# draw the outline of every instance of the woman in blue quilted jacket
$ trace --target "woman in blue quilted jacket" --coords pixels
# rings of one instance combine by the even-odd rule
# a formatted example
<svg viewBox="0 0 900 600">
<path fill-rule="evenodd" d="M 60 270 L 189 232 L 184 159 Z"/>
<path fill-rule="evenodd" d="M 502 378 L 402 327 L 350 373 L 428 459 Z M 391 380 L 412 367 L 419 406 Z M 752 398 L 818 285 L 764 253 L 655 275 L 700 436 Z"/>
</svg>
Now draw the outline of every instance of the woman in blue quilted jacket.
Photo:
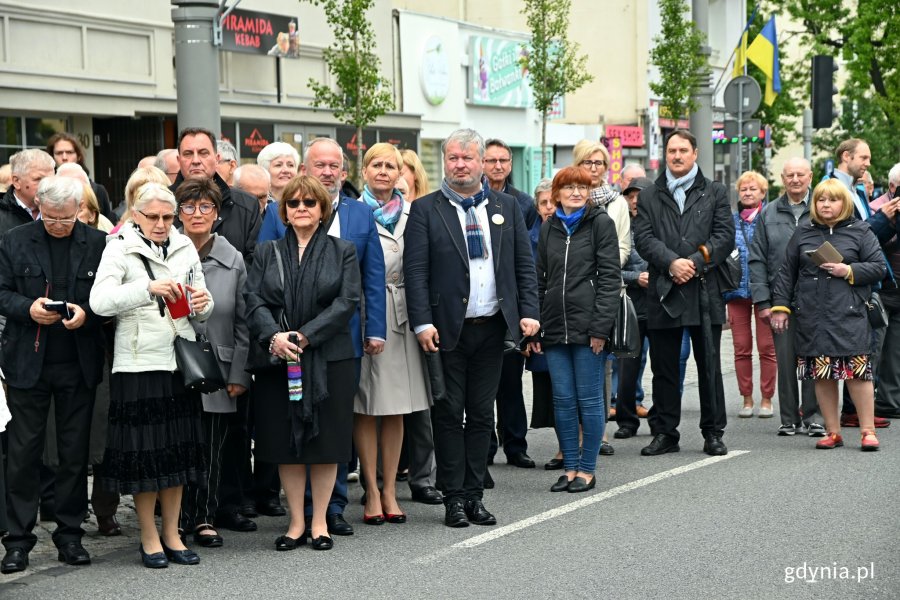
<svg viewBox="0 0 900 600">
<path fill-rule="evenodd" d="M 766 178 L 754 171 L 746 171 L 738 179 L 736 185 L 739 197 L 737 210 L 734 214 L 736 246 L 740 251 L 742 267 L 742 276 L 739 288 L 723 295 L 727 305 L 727 314 L 733 337 L 735 366 L 739 390 L 743 398 L 743 405 L 737 415 L 742 418 L 752 417 L 754 408 L 753 389 L 753 367 L 752 350 L 754 337 L 751 322 L 755 316 L 756 345 L 759 357 L 761 401 L 757 415 L 761 418 L 773 417 L 772 400 L 775 390 L 777 371 L 772 330 L 768 324 L 761 320 L 751 298 L 749 276 L 749 250 L 754 234 L 756 219 L 764 209 L 768 188 Z"/>
</svg>

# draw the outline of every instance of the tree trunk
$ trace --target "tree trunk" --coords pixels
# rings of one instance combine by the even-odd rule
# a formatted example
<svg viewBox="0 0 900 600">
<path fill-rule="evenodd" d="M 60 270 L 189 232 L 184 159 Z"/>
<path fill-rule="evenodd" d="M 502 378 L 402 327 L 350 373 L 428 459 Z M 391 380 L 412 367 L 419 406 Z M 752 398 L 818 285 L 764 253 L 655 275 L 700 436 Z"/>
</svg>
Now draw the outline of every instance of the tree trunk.
<svg viewBox="0 0 900 600">
<path fill-rule="evenodd" d="M 546 171 L 546 137 L 547 115 L 547 111 L 542 112 L 541 144 L 541 167 L 540 171 L 541 175 L 541 180 L 547 176 Z"/>
<path fill-rule="evenodd" d="M 356 153 L 357 163 L 358 184 L 361 191 L 364 184 L 363 173 L 363 128 L 362 124 L 358 124 L 356 133 L 357 145 Z"/>
</svg>

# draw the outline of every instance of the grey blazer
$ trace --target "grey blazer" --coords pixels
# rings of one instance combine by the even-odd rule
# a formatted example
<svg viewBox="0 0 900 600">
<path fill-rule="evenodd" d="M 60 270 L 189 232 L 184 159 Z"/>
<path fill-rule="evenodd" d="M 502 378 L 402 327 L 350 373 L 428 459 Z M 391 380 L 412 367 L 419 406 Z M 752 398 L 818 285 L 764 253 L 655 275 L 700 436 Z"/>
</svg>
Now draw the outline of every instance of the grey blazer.
<svg viewBox="0 0 900 600">
<path fill-rule="evenodd" d="M 214 240 L 210 252 L 201 262 L 208 290 L 215 302 L 212 314 L 206 322 L 195 326 L 197 333 L 205 333 L 214 350 L 227 383 L 241 385 L 249 389 L 252 377 L 245 370 L 249 349 L 249 340 L 243 291 L 246 278 L 246 269 L 242 255 L 224 238 L 214 233 Z M 201 395 L 205 412 L 220 413 L 236 412 L 236 398 L 230 397 L 224 389 L 214 393 Z"/>
</svg>

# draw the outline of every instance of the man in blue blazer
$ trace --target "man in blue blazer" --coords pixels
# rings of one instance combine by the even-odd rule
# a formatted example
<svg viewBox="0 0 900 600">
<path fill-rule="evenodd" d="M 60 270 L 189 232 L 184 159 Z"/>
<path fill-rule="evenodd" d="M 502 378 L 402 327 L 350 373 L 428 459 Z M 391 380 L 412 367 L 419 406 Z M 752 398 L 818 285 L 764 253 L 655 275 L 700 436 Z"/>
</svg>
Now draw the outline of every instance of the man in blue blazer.
<svg viewBox="0 0 900 600">
<path fill-rule="evenodd" d="M 332 222 L 328 226 L 328 234 L 352 242 L 356 245 L 358 261 L 360 265 L 366 314 L 365 327 L 361 326 L 359 307 L 350 322 L 357 361 L 357 379 L 359 375 L 359 361 L 364 353 L 377 354 L 383 350 L 386 333 L 386 309 L 384 257 L 372 210 L 358 201 L 340 195 L 343 153 L 339 144 L 330 138 L 315 138 L 307 147 L 300 173 L 314 177 L 326 188 L 336 205 Z M 347 491 L 347 464 L 338 466 L 337 480 L 327 512 L 328 531 L 334 535 L 351 535 L 354 531 L 342 515 L 348 502 Z M 282 238 L 286 228 L 278 216 L 277 202 L 268 206 L 257 243 Z M 307 489 L 307 518 L 311 516 L 311 503 Z"/>
<path fill-rule="evenodd" d="M 440 352 L 447 396 L 436 402 L 432 410 L 438 484 L 445 496 L 445 525 L 453 527 L 496 524 L 496 519 L 482 504 L 484 478 L 493 420 L 493 404 L 499 383 L 506 333 L 511 333 L 516 340 L 539 333 L 537 285 L 529 237 L 521 212 L 512 196 L 492 190 L 483 175 L 484 140 L 476 131 L 463 128 L 451 134 L 442 145 L 445 174 L 440 190 L 414 201 L 406 230 L 404 257 L 409 322 L 425 352 Z"/>
</svg>

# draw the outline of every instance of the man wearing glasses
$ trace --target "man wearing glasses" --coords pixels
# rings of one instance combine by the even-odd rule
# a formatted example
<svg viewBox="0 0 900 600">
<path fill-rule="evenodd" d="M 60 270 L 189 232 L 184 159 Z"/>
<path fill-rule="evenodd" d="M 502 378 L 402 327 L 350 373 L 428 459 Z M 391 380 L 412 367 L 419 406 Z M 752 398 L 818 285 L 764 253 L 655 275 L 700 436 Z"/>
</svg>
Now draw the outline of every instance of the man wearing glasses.
<svg viewBox="0 0 900 600">
<path fill-rule="evenodd" d="M 185 179 L 210 178 L 214 180 L 222 193 L 222 204 L 218 220 L 214 223 L 212 231 L 225 238 L 242 254 L 249 269 L 261 221 L 257 199 L 240 190 L 231 188 L 216 170 L 222 157 L 217 151 L 217 144 L 215 136 L 211 131 L 201 128 L 184 128 L 179 135 L 177 157 L 180 171 L 170 188 L 173 194 Z"/>
<path fill-rule="evenodd" d="M 528 426 L 522 387 L 522 374 L 524 366 L 524 356 L 516 351 L 509 351 L 504 356 L 500 382 L 496 399 L 498 419 L 497 428 L 491 432 L 491 442 L 488 458 L 488 464 L 492 464 L 499 445 L 501 442 L 508 464 L 522 468 L 534 468 L 535 462 L 528 456 L 526 437 Z M 495 138 L 486 141 L 483 161 L 485 174 L 492 190 L 510 195 L 516 199 L 525 221 L 526 229 L 530 232 L 537 219 L 537 213 L 534 200 L 531 196 L 513 187 L 510 183 L 512 167 L 512 153 L 510 148 L 504 141 Z M 487 472 L 485 485 L 489 488 L 494 486 L 492 479 Z"/>
<path fill-rule="evenodd" d="M 60 561 L 73 565 L 90 564 L 90 556 L 80 543 L 84 532 L 81 526 L 87 511 L 87 473 L 89 438 L 95 391 L 102 378 L 105 357 L 101 321 L 89 308 L 89 295 L 105 244 L 105 234 L 75 219 L 83 194 L 81 182 L 70 178 L 51 176 L 42 179 L 35 195 L 42 218 L 7 233 L 0 244 L 0 311 L 6 318 L 0 361 L 8 386 L 8 400 L 12 418 L 8 430 L 8 460 L 9 534 L 3 541 L 7 552 L 0 565 L 0 573 L 24 571 L 28 564 L 28 555 L 38 539 L 34 534 L 40 493 L 40 466 L 51 399 L 55 408 L 56 436 L 59 458 L 55 484 L 55 519 L 58 525 L 52 536 Z"/>
</svg>

